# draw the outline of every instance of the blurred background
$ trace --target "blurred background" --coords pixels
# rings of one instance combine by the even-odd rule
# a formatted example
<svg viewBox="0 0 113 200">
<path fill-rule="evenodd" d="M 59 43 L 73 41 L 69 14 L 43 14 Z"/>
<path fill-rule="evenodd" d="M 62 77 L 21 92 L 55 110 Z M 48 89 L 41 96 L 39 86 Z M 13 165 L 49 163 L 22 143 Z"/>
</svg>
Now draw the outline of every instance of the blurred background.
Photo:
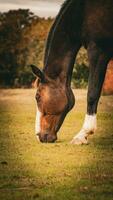
<svg viewBox="0 0 113 200">
<path fill-rule="evenodd" d="M 34 80 L 34 76 L 31 72 L 31 69 L 27 66 L 30 64 L 34 64 L 41 68 L 43 67 L 43 60 L 44 50 L 46 43 L 46 39 L 50 28 L 59 10 L 63 0 L 23 0 L 25 1 L 19 0 L 0 0 L 0 88 L 4 87 L 7 88 L 11 87 L 16 88 L 25 87 L 31 87 Z M 82 47 L 77 57 L 76 63 L 74 67 L 73 75 L 72 80 L 72 86 L 78 88 L 86 88 L 88 83 L 88 75 L 89 71 L 88 66 L 88 61 L 86 51 Z M 110 77 L 108 78 L 111 82 L 105 84 L 105 88 L 109 92 L 113 91 L 113 87 L 110 86 L 113 78 L 113 74 L 111 78 L 111 69 L 113 65 L 110 65 Z M 107 89 L 106 88 L 107 84 Z"/>
</svg>

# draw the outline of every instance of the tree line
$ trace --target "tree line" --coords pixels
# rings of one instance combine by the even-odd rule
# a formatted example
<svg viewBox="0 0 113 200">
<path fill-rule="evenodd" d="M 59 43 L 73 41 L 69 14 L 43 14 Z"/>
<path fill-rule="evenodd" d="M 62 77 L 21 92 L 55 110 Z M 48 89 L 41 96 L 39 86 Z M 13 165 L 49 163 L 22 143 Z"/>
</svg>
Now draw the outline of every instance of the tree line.
<svg viewBox="0 0 113 200">
<path fill-rule="evenodd" d="M 43 59 L 44 49 L 46 38 L 52 23 L 54 19 L 49 18 L 47 19 L 39 17 L 35 15 L 28 9 L 20 9 L 18 10 L 11 10 L 4 13 L 0 13 L 0 87 L 30 87 L 34 79 L 34 77 L 29 66 L 31 63 L 36 65 L 43 68 Z M 87 58 L 86 53 L 84 49 L 82 49 L 79 54 L 77 60 L 74 70 L 73 77 L 73 85 L 76 85 L 76 87 L 86 86 L 88 77 L 88 68 L 83 66 L 87 66 Z M 75 80 L 76 77 L 76 82 Z"/>
</svg>

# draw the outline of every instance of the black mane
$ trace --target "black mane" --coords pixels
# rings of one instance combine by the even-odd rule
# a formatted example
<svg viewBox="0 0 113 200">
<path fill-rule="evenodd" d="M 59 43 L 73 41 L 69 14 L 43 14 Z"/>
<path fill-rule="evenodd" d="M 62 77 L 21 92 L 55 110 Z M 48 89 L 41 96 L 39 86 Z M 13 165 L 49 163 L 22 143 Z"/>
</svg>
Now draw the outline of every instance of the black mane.
<svg viewBox="0 0 113 200">
<path fill-rule="evenodd" d="M 51 28 L 47 38 L 45 50 L 45 52 L 44 56 L 45 54 L 44 59 L 44 66 L 46 66 L 47 58 L 48 60 L 49 49 L 50 49 L 53 37 L 56 27 L 56 26 L 60 21 L 61 19 L 62 21 L 63 15 L 65 12 L 66 7 L 69 5 L 70 5 L 70 8 L 73 4 L 73 2 L 79 2 L 79 0 L 65 0 L 61 6 L 61 8 L 57 16 L 56 17 L 54 22 Z"/>
</svg>

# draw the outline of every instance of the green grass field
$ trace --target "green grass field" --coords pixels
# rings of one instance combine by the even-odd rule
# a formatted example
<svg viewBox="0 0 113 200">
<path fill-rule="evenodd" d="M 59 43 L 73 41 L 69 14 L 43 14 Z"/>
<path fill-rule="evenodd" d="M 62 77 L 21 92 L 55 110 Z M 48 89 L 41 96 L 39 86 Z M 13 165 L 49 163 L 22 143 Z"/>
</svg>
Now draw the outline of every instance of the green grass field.
<svg viewBox="0 0 113 200">
<path fill-rule="evenodd" d="M 74 91 L 76 94 L 76 105 L 67 117 L 59 133 L 59 138 L 56 144 L 42 144 L 37 141 L 34 132 L 35 110 L 35 98 L 34 100 L 35 90 L 30 89 L 28 90 L 19 89 L 15 90 L 0 90 L 0 200 L 113 200 L 113 96 L 106 96 L 102 97 L 99 104 L 98 121 L 98 129 L 94 135 L 90 137 L 90 144 L 85 146 L 76 146 L 69 143 L 73 137 L 80 129 L 82 125 L 86 108 L 86 90 L 78 90 Z"/>
</svg>

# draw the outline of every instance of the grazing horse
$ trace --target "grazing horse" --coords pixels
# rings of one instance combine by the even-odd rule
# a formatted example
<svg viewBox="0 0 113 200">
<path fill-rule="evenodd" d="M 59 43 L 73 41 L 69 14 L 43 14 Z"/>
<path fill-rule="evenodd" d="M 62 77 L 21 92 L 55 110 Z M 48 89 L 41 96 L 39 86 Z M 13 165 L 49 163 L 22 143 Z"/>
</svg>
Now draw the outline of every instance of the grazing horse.
<svg viewBox="0 0 113 200">
<path fill-rule="evenodd" d="M 62 124 L 67 113 L 71 110 L 74 105 L 75 101 L 73 93 L 70 86 L 73 68 L 76 56 L 81 46 L 84 46 L 87 50 L 89 61 L 90 74 L 89 75 L 89 82 L 87 100 L 87 112 L 84 123 L 79 133 L 73 138 L 72 143 L 75 144 L 87 144 L 89 135 L 95 132 L 97 125 L 96 115 L 98 102 L 101 94 L 102 87 L 104 80 L 106 72 L 108 62 L 113 56 L 113 0 L 66 0 L 62 6 L 52 26 L 48 36 L 45 52 L 44 67 L 42 71 L 38 68 L 32 65 L 32 71 L 38 78 L 36 98 L 37 102 L 36 130 L 36 134 L 37 134 L 41 142 L 55 142 L 57 139 L 57 133 Z"/>
</svg>

